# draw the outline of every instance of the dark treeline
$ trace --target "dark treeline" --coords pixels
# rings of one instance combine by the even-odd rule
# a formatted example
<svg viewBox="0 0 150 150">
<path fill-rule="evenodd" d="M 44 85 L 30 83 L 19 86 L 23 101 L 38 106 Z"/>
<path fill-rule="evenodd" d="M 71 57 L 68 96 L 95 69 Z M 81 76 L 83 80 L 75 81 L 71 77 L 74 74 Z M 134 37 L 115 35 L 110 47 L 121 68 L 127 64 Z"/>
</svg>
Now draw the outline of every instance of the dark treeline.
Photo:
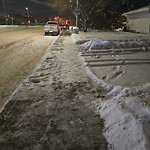
<svg viewBox="0 0 150 150">
<path fill-rule="evenodd" d="M 46 21 L 47 19 L 52 18 L 57 15 L 57 16 L 69 19 L 74 23 L 75 23 L 75 18 L 74 11 L 76 7 L 76 4 L 77 0 L 25 0 L 0 0 L 0 23 L 4 25 L 6 16 L 9 22 L 7 23 L 11 24 L 11 18 L 13 17 L 14 24 L 18 24 L 26 22 L 27 19 L 26 10 L 25 8 L 28 7 L 29 8 L 30 18 L 33 23 L 35 19 L 36 20 L 41 23 Z M 143 7 L 147 5 L 150 5 L 150 0 L 78 0 L 79 4 L 80 13 L 79 18 L 79 24 L 84 24 L 86 20 L 88 24 L 97 28 L 110 28 L 112 24 L 115 24 L 119 20 L 122 13 L 138 8 Z M 5 2 L 5 5 L 6 13 L 4 13 L 3 2 Z"/>
<path fill-rule="evenodd" d="M 117 22 L 120 17 L 122 13 L 132 10 L 142 7 L 147 6 L 145 5 L 150 5 L 150 0 L 92 0 L 78 0 L 79 2 L 80 14 L 79 16 L 80 20 L 84 20 L 87 19 L 89 23 L 93 25 L 97 28 L 110 28 L 112 24 Z M 56 14 L 60 16 L 73 17 L 74 17 L 73 13 L 76 6 L 76 0 L 47 0 L 47 1 L 54 9 Z"/>
</svg>

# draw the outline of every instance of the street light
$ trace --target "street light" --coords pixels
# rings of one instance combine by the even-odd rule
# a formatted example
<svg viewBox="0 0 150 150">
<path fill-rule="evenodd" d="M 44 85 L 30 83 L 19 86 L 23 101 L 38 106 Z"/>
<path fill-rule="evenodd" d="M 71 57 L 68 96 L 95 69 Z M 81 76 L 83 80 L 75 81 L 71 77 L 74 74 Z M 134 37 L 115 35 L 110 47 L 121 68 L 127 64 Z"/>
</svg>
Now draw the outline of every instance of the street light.
<svg viewBox="0 0 150 150">
<path fill-rule="evenodd" d="M 30 25 L 30 18 L 29 11 L 28 7 L 24 8 L 26 9 L 27 19 L 28 17 L 27 22 L 27 26 Z"/>
<path fill-rule="evenodd" d="M 28 7 L 26 7 L 27 16 L 29 19 L 29 11 Z"/>
</svg>

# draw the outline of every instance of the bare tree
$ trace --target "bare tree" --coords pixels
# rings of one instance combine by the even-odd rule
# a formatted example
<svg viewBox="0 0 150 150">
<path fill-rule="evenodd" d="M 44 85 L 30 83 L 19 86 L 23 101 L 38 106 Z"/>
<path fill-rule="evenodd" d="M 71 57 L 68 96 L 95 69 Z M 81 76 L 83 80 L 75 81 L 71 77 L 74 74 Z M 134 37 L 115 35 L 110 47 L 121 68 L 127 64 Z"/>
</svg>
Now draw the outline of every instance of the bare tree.
<svg viewBox="0 0 150 150">
<path fill-rule="evenodd" d="M 119 15 L 120 16 L 123 12 L 134 9 L 142 5 L 144 1 L 144 4 L 150 4 L 150 1 L 148 0 L 106 0 L 92 0 L 94 1 L 88 0 L 79 0 L 80 13 L 79 18 L 86 20 L 88 19 L 88 23 L 93 24 L 94 24 L 95 27 L 100 28 L 110 28 L 113 22 L 117 21 Z M 47 0 L 49 3 L 54 9 L 58 15 L 60 15 L 68 17 L 73 16 L 74 9 L 76 5 L 76 0 Z"/>
</svg>

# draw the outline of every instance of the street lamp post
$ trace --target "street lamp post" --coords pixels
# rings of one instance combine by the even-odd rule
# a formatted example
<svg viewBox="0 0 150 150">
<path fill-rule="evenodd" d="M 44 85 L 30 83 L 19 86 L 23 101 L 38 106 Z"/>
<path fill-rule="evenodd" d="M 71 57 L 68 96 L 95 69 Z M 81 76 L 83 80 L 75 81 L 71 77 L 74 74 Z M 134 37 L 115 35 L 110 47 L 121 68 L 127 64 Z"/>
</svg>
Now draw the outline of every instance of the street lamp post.
<svg viewBox="0 0 150 150">
<path fill-rule="evenodd" d="M 28 7 L 26 7 L 27 16 L 29 19 L 29 11 Z"/>
<path fill-rule="evenodd" d="M 26 9 L 27 21 L 27 26 L 30 25 L 30 18 L 29 11 L 28 7 L 24 8 Z"/>
</svg>

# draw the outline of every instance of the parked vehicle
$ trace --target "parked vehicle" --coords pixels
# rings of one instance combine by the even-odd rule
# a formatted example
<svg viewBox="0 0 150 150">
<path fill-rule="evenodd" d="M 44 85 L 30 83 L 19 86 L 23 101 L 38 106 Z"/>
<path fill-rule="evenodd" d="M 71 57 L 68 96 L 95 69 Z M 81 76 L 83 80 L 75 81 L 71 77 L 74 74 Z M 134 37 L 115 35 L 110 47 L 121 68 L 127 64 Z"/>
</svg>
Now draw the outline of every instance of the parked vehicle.
<svg viewBox="0 0 150 150">
<path fill-rule="evenodd" d="M 57 22 L 53 21 L 49 21 L 45 24 L 47 25 L 44 25 L 44 29 L 45 35 L 50 35 L 48 34 L 53 35 L 59 35 L 60 33 L 59 26 Z"/>
<path fill-rule="evenodd" d="M 69 25 L 67 24 L 62 24 L 61 26 L 60 24 L 60 29 L 63 30 L 68 30 L 69 29 Z"/>
</svg>

